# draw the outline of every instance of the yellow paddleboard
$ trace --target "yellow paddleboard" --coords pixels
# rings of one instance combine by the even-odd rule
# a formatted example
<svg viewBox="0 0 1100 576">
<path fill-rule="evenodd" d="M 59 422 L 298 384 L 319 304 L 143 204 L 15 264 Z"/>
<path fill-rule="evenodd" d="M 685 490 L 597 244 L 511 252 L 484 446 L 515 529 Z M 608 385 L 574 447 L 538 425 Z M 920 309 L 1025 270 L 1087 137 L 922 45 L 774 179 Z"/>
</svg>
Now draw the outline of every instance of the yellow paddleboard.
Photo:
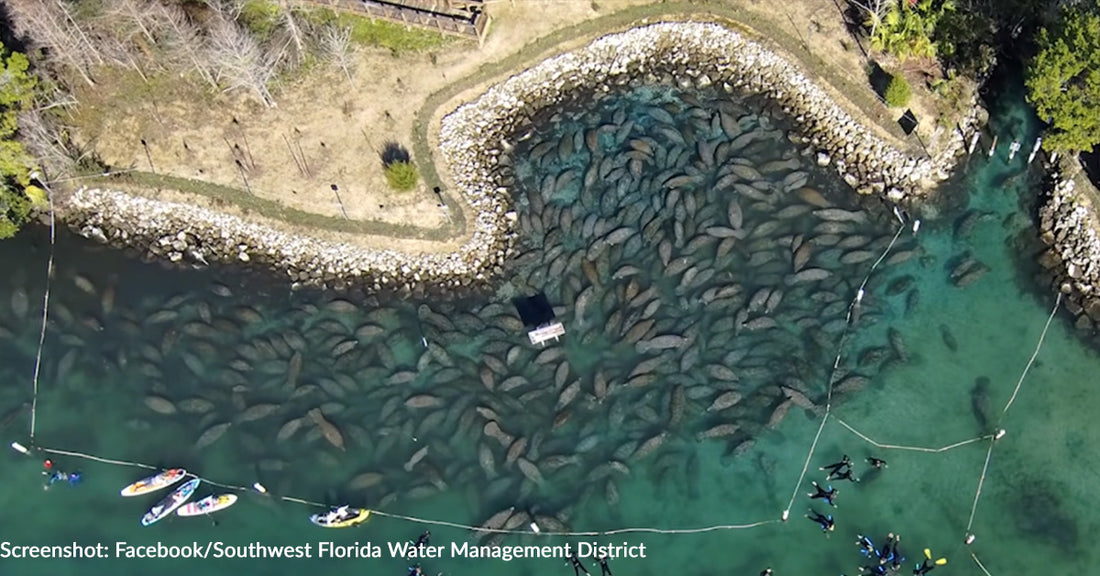
<svg viewBox="0 0 1100 576">
<path fill-rule="evenodd" d="M 184 469 L 170 469 L 157 474 L 137 481 L 124 488 L 121 492 L 121 496 L 128 497 L 143 495 L 168 487 L 183 479 L 187 474 Z"/>
<path fill-rule="evenodd" d="M 366 509 L 348 509 L 347 514 L 339 518 L 334 518 L 330 516 L 331 512 L 324 514 L 315 514 L 310 517 L 310 521 L 314 524 L 322 527 L 331 528 L 345 528 L 357 525 L 366 521 L 370 515 L 370 510 Z"/>
</svg>

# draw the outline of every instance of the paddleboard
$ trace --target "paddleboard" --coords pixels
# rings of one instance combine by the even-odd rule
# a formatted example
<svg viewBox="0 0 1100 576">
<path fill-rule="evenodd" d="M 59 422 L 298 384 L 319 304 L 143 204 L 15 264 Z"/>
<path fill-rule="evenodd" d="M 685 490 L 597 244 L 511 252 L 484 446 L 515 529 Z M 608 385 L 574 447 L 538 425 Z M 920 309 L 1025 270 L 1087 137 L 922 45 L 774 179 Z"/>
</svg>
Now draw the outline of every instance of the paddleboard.
<svg viewBox="0 0 1100 576">
<path fill-rule="evenodd" d="M 148 511 L 143 517 L 141 521 L 143 526 L 148 526 L 160 520 L 169 515 L 186 502 L 192 495 L 200 482 L 200 479 L 195 478 L 180 486 Z"/>
<path fill-rule="evenodd" d="M 349 508 L 346 515 L 341 519 L 331 518 L 329 514 L 336 511 L 334 510 L 329 513 L 312 515 L 309 520 L 315 525 L 327 528 L 345 528 L 357 525 L 367 520 L 370 515 L 370 510 Z"/>
<path fill-rule="evenodd" d="M 185 469 L 170 469 L 157 474 L 137 481 L 124 488 L 121 492 L 121 496 L 126 497 L 138 496 L 153 492 L 167 487 L 183 479 L 186 474 Z"/>
<path fill-rule="evenodd" d="M 236 503 L 238 497 L 233 494 L 223 494 L 218 496 L 212 495 L 208 496 L 198 501 L 189 503 L 179 508 L 176 512 L 178 516 L 185 517 L 208 514 L 222 510 L 231 506 Z"/>
</svg>

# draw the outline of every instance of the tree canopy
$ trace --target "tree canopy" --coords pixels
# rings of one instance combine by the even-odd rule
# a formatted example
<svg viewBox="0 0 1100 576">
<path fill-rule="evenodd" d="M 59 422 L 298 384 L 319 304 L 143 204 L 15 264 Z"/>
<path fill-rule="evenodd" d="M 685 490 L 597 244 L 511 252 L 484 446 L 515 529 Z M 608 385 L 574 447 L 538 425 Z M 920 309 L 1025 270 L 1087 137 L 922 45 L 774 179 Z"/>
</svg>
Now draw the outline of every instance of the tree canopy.
<svg viewBox="0 0 1100 576">
<path fill-rule="evenodd" d="M 914 4 L 906 0 L 891 3 L 887 6 L 877 1 L 874 6 L 880 10 L 869 10 L 866 25 L 871 29 L 871 42 L 874 49 L 892 54 L 902 59 L 913 57 L 934 57 L 937 53 L 936 43 L 933 39 L 937 24 L 945 15 L 954 12 L 954 3 L 950 0 L 920 0 Z"/>
<path fill-rule="evenodd" d="M 0 43 L 0 239 L 12 237 L 27 219 L 33 205 L 33 200 L 42 197 L 41 191 L 30 184 L 30 174 L 34 166 L 34 160 L 15 137 L 18 126 L 18 112 L 30 106 L 36 84 L 36 77 L 28 71 L 29 62 L 23 54 L 9 51 Z"/>
<path fill-rule="evenodd" d="M 1035 107 L 1040 117 L 1049 122 L 1048 132 L 1044 137 L 1044 146 L 1054 151 L 1088 151 L 1100 142 L 1100 14 L 1093 10 L 1077 8 L 1064 10 L 1058 22 L 1041 30 L 1037 39 L 1038 52 L 1028 65 L 1026 81 L 1028 99 Z"/>
</svg>

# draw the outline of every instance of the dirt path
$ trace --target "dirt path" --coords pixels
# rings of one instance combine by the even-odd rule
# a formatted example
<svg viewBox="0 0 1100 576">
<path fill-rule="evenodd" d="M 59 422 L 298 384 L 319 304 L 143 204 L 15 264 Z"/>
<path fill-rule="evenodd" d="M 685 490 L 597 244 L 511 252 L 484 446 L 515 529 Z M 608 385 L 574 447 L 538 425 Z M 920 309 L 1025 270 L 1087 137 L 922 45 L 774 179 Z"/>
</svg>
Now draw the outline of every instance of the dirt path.
<svg viewBox="0 0 1100 576">
<path fill-rule="evenodd" d="M 387 141 L 412 149 L 415 162 L 433 161 L 418 156 L 414 146 L 417 117 L 432 97 L 464 85 L 435 109 L 428 111 L 428 153 L 436 148 L 439 118 L 497 81 L 548 55 L 580 46 L 604 32 L 647 21 L 630 14 L 663 10 L 640 0 L 588 1 L 519 0 L 490 4 L 493 26 L 483 47 L 470 40 L 455 40 L 434 53 L 397 56 L 382 50 L 362 50 L 352 79 L 322 67 L 276 92 L 277 108 L 265 108 L 237 94 L 210 95 L 197 87 L 164 80 L 155 85 L 134 86 L 134 79 L 119 78 L 115 92 L 78 94 L 83 104 L 76 118 L 81 139 L 92 142 L 108 164 L 214 183 L 311 213 L 366 222 L 380 222 L 420 231 L 397 240 L 393 236 L 326 232 L 236 209 L 228 210 L 287 229 L 370 248 L 397 248 L 414 252 L 450 251 L 466 237 L 447 225 L 450 214 L 442 209 L 430 183 L 421 181 L 416 191 L 393 193 L 385 183 L 379 154 Z M 734 0 L 713 8 L 778 41 L 785 35 L 789 53 L 857 117 L 863 116 L 883 137 L 905 146 L 890 129 L 885 107 L 868 104 L 869 88 L 863 80 L 863 95 L 849 85 L 836 86 L 862 66 L 863 57 L 846 31 L 837 8 L 831 3 L 797 0 L 785 3 L 782 15 L 755 0 Z M 196 199 L 196 193 L 161 192 L 159 197 L 223 208 L 235 200 L 222 195 Z M 544 46 L 535 40 L 573 26 L 576 32 Z M 496 72 L 493 64 L 516 59 L 515 65 Z M 443 184 L 447 183 L 444 166 L 435 166 Z"/>
</svg>

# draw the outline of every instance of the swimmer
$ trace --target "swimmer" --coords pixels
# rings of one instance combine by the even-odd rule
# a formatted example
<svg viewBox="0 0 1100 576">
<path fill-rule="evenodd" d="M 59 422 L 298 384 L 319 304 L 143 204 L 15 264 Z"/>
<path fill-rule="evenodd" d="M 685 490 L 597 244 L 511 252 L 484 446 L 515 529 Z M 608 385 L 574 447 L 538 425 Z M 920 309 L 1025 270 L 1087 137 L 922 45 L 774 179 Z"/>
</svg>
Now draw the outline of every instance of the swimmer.
<svg viewBox="0 0 1100 576">
<path fill-rule="evenodd" d="M 772 576 L 773 573 L 771 568 L 769 567 L 762 571 L 759 575 L 760 576 Z"/>
<path fill-rule="evenodd" d="M 851 468 L 850 467 L 846 469 L 835 475 L 833 479 L 840 480 L 848 480 L 854 483 L 860 482 L 859 478 L 853 476 Z"/>
<path fill-rule="evenodd" d="M 866 459 L 867 463 L 871 465 L 875 469 L 881 470 L 888 467 L 888 466 L 886 461 L 872 456 Z"/>
<path fill-rule="evenodd" d="M 608 564 L 609 557 L 605 555 L 598 558 L 599 563 L 601 568 L 601 576 L 613 576 Z"/>
<path fill-rule="evenodd" d="M 935 568 L 935 564 L 931 562 L 931 560 L 926 558 L 922 563 L 914 568 L 913 574 L 916 576 L 922 576 L 926 574 Z"/>
<path fill-rule="evenodd" d="M 821 488 L 815 480 L 812 484 L 817 492 L 809 494 L 807 495 L 812 499 L 824 499 L 831 507 L 837 507 L 834 500 L 837 494 L 837 490 L 830 485 L 827 491 Z"/>
<path fill-rule="evenodd" d="M 810 510 L 806 517 L 819 524 L 824 532 L 832 532 L 835 528 L 835 524 L 831 515 L 822 515 L 811 509 Z"/>
<path fill-rule="evenodd" d="M 581 562 L 574 552 L 569 559 L 569 561 L 574 569 L 575 573 L 575 576 L 579 576 L 582 571 L 586 576 L 591 576 L 590 574 Z"/>
<path fill-rule="evenodd" d="M 427 546 L 429 543 L 431 532 L 426 530 L 424 533 L 420 535 L 414 544 L 414 547 L 419 548 L 422 546 Z"/>
<path fill-rule="evenodd" d="M 906 559 L 900 552 L 898 548 L 898 544 L 900 541 L 900 536 L 896 536 L 894 539 L 891 550 L 891 566 L 894 571 L 896 571 L 900 569 Z"/>
<path fill-rule="evenodd" d="M 876 553 L 876 549 L 870 539 L 862 535 L 858 535 L 857 544 L 860 548 L 861 554 L 870 557 Z"/>
<path fill-rule="evenodd" d="M 424 576 L 421 567 L 419 563 L 415 565 L 408 568 L 408 576 Z"/>
<path fill-rule="evenodd" d="M 880 551 L 877 553 L 880 565 L 884 565 L 888 562 L 893 560 L 892 551 L 893 546 L 895 546 L 895 536 L 893 533 L 889 533 L 886 541 Z"/>
<path fill-rule="evenodd" d="M 851 461 L 848 455 L 844 454 L 841 461 L 836 463 L 827 465 L 820 468 L 820 470 L 828 470 L 827 480 L 831 480 L 834 475 L 838 474 L 840 469 L 850 467 Z"/>
</svg>

